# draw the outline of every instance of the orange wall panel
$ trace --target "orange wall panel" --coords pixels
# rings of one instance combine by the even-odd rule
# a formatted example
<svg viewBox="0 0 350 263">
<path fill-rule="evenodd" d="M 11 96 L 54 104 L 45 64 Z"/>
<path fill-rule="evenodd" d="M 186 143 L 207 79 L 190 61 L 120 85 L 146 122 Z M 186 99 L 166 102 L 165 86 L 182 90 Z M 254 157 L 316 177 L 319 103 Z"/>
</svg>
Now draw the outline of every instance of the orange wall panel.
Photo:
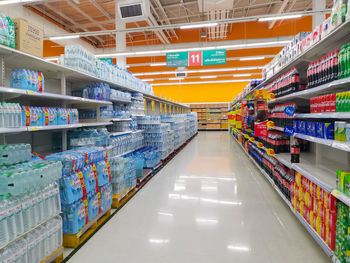
<svg viewBox="0 0 350 263">
<path fill-rule="evenodd" d="M 248 83 L 244 82 L 245 83 L 229 83 L 207 84 L 181 85 L 157 86 L 153 87 L 155 94 L 164 98 L 165 95 L 167 99 L 174 99 L 182 103 L 191 103 L 214 102 L 228 102 L 233 100 L 242 90 Z"/>
</svg>

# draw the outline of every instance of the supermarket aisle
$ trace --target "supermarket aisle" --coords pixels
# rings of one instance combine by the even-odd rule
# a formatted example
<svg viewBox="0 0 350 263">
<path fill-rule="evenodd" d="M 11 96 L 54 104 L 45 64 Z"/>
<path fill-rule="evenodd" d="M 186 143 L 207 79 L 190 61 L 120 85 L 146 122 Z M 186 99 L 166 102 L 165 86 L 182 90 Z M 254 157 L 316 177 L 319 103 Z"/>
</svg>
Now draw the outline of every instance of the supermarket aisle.
<svg viewBox="0 0 350 263">
<path fill-rule="evenodd" d="M 200 134 L 154 178 L 115 216 L 76 253 L 69 262 L 100 262 L 155 263 L 220 262 L 271 262 L 275 263 L 302 262 L 331 262 L 278 196 L 266 180 L 250 162 L 226 132 L 199 133 Z"/>
</svg>

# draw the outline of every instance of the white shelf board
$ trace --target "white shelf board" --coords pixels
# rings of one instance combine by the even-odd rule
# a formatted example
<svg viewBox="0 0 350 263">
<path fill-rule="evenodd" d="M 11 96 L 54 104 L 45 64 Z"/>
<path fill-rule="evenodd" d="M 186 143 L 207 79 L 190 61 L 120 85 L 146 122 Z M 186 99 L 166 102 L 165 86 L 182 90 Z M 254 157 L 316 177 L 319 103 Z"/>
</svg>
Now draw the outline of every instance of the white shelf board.
<svg viewBox="0 0 350 263">
<path fill-rule="evenodd" d="M 109 120 L 113 122 L 127 121 L 131 121 L 133 119 L 129 118 L 124 119 L 122 118 L 114 118 Z"/>
<path fill-rule="evenodd" d="M 28 98 L 40 101 L 54 100 L 55 101 L 65 102 L 77 105 L 83 104 L 86 105 L 94 104 L 95 105 L 110 105 L 113 103 L 109 101 L 104 101 L 89 99 L 73 96 L 64 95 L 44 92 L 36 92 L 28 90 L 17 89 L 5 87 L 0 87 L 0 94 L 3 94 L 5 98 L 11 99 L 16 98 Z"/>
<path fill-rule="evenodd" d="M 268 102 L 269 104 L 273 104 L 298 98 L 310 99 L 309 98 L 324 94 L 328 94 L 334 92 L 338 92 L 342 90 L 347 90 L 350 83 L 350 78 L 346 78 L 344 79 L 336 80 L 332 82 L 309 89 L 297 92 L 280 97 Z"/>
<path fill-rule="evenodd" d="M 138 130 L 131 132 L 134 134 L 139 133 L 145 131 L 143 130 Z"/>
<path fill-rule="evenodd" d="M 322 139 L 306 135 L 297 133 L 295 133 L 294 136 L 298 138 L 312 142 L 321 144 L 332 147 L 339 150 L 350 152 L 350 143 L 332 140 Z"/>
<path fill-rule="evenodd" d="M 110 85 L 111 88 L 115 88 L 120 90 L 124 90 L 132 92 L 139 92 L 147 96 L 152 99 L 162 100 L 162 101 L 178 106 L 189 108 L 186 104 L 175 103 L 150 94 L 144 93 L 139 91 L 119 84 L 114 82 L 108 81 L 86 73 L 78 71 L 78 70 L 44 60 L 44 59 L 31 55 L 21 51 L 4 46 L 0 44 L 0 57 L 4 57 L 5 67 L 11 69 L 22 68 L 26 68 L 36 70 L 44 73 L 44 76 L 52 78 L 60 79 L 61 72 L 65 76 L 67 81 L 76 82 L 104 82 Z"/>
<path fill-rule="evenodd" d="M 137 117 L 144 117 L 147 115 L 143 114 L 132 114 L 132 116 Z"/>
<path fill-rule="evenodd" d="M 128 134 L 132 133 L 131 129 L 130 131 L 120 132 L 112 132 L 111 131 L 110 136 L 116 136 Z"/>
<path fill-rule="evenodd" d="M 344 23 L 336 28 L 325 38 L 318 42 L 314 45 L 297 56 L 293 59 L 287 64 L 281 68 L 273 75 L 262 82 L 257 88 L 258 89 L 270 83 L 279 76 L 286 72 L 293 67 L 302 64 L 300 63 L 305 63 L 312 62 L 329 53 L 339 46 L 339 47 L 344 44 L 348 43 L 350 39 L 349 37 L 350 19 Z"/>
<path fill-rule="evenodd" d="M 33 126 L 27 127 L 27 131 L 29 132 L 38 131 L 55 130 L 70 129 L 79 128 L 83 126 L 79 123 L 80 124 L 73 124 L 61 125 L 43 126 Z"/>
<path fill-rule="evenodd" d="M 326 112 L 324 113 L 319 113 L 301 114 L 295 114 L 295 118 L 297 118 L 320 119 L 324 118 L 329 119 L 350 119 L 350 112 Z"/>
</svg>

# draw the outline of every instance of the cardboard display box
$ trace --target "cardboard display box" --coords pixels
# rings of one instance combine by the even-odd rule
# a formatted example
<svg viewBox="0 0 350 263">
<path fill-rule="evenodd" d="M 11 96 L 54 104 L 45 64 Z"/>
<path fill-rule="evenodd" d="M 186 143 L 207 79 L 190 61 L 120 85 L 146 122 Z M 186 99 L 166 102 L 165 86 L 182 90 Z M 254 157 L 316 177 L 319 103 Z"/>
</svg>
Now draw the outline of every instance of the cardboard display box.
<svg viewBox="0 0 350 263">
<path fill-rule="evenodd" d="M 43 30 L 38 27 L 31 24 L 26 20 L 19 18 L 15 18 L 17 19 L 12 19 L 14 23 L 15 27 L 16 39 L 16 49 L 35 56 L 39 57 L 43 57 L 43 39 L 44 35 Z"/>
</svg>

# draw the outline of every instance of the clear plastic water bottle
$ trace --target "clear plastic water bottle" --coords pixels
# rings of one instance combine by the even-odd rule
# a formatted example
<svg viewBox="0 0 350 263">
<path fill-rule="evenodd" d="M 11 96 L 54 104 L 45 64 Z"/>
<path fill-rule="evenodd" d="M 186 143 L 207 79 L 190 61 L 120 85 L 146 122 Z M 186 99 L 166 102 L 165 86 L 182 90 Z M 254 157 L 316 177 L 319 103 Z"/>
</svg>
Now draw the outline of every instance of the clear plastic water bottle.
<svg viewBox="0 0 350 263">
<path fill-rule="evenodd" d="M 1 199 L 0 200 L 0 246 L 2 246 L 9 242 L 8 224 L 7 219 L 7 206 L 5 200 Z"/>
</svg>

